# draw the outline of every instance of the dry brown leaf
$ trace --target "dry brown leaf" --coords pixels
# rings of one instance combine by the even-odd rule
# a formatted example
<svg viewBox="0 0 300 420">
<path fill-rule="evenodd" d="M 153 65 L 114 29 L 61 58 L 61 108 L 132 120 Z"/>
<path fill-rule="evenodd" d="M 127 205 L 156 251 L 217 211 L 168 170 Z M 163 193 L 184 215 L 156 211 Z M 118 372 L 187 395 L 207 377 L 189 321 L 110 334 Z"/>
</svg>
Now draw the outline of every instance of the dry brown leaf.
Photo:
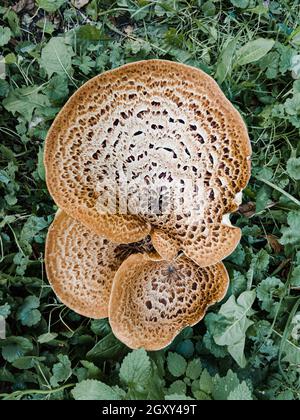
<svg viewBox="0 0 300 420">
<path fill-rule="evenodd" d="M 270 235 L 266 235 L 265 238 L 267 239 L 268 243 L 274 251 L 275 253 L 279 253 L 283 250 L 283 246 L 278 242 L 278 238 L 275 236 L 271 234 Z"/>
<path fill-rule="evenodd" d="M 16 4 L 12 6 L 12 9 L 17 13 L 21 12 L 23 10 L 29 11 L 33 9 L 35 6 L 35 4 L 34 0 L 19 0 Z"/>
<path fill-rule="evenodd" d="M 243 204 L 239 206 L 239 212 L 244 216 L 249 218 L 255 214 L 255 203 L 251 201 L 250 202 Z"/>
</svg>

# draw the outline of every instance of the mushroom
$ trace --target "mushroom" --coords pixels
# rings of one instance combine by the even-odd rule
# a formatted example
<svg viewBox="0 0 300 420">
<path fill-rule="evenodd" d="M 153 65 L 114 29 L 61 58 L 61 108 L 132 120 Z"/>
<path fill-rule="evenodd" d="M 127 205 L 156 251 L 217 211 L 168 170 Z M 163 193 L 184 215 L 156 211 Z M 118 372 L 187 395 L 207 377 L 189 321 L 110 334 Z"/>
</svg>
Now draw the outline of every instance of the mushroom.
<svg viewBox="0 0 300 420">
<path fill-rule="evenodd" d="M 122 255 L 117 252 L 117 245 L 87 229 L 84 225 L 68 216 L 63 211 L 59 210 L 56 215 L 54 220 L 48 231 L 46 243 L 45 256 L 45 261 L 47 276 L 50 283 L 55 293 L 64 304 L 76 312 L 84 316 L 98 319 L 108 317 L 108 306 L 113 278 L 119 266 L 123 260 Z"/>
<path fill-rule="evenodd" d="M 209 267 L 200 268 L 191 260 L 184 256 L 178 258 L 174 261 L 154 260 L 147 255 L 139 253 L 128 257 L 122 264 L 115 275 L 112 287 L 109 306 L 109 319 L 114 335 L 132 349 L 143 348 L 153 351 L 161 349 L 167 346 L 183 328 L 194 325 L 202 319 L 210 306 L 222 300 L 227 292 L 229 281 L 228 275 L 223 263 L 218 263 Z"/>
<path fill-rule="evenodd" d="M 246 127 L 239 113 L 226 98 L 215 81 L 201 70 L 182 64 L 161 60 L 151 60 L 132 63 L 104 73 L 85 83 L 68 101 L 56 118 L 47 136 L 45 148 L 45 164 L 48 189 L 59 207 L 97 234 L 117 243 L 128 243 L 142 240 L 150 233 L 154 246 L 163 259 L 174 260 L 181 251 L 201 267 L 209 266 L 222 260 L 234 250 L 241 237 L 240 229 L 232 226 L 229 220 L 229 214 L 237 210 L 242 189 L 246 186 L 250 175 L 250 161 L 251 149 Z"/>
<path fill-rule="evenodd" d="M 223 298 L 228 288 L 228 275 L 223 264 L 219 263 L 207 268 L 201 268 L 184 256 L 177 257 L 175 261 L 170 262 L 162 260 L 147 241 L 132 245 L 117 245 L 91 231 L 78 221 L 74 220 L 64 212 L 59 210 L 48 232 L 46 244 L 45 260 L 48 279 L 59 299 L 72 310 L 82 315 L 94 318 L 104 318 L 108 316 L 114 334 L 130 348 L 138 348 L 143 347 L 148 350 L 157 350 L 167 346 L 183 328 L 189 325 L 193 325 L 202 319 L 208 307 Z"/>
</svg>

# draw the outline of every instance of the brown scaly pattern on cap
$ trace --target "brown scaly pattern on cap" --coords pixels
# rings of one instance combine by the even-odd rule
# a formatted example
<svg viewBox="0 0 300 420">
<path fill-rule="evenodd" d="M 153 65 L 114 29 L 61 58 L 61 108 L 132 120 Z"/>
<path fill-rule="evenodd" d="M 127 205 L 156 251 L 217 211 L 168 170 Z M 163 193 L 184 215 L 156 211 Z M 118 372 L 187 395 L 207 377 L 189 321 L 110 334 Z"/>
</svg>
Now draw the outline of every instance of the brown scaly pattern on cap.
<svg viewBox="0 0 300 420">
<path fill-rule="evenodd" d="M 143 347 L 148 350 L 158 350 L 167 346 L 184 327 L 194 325 L 203 318 L 208 307 L 213 304 L 222 300 L 226 293 L 229 282 L 228 275 L 223 264 L 219 263 L 210 267 L 200 268 L 194 263 L 185 257 L 181 257 L 172 262 L 150 260 L 146 254 L 135 254 L 127 258 L 122 264 L 115 276 L 109 306 L 109 318 L 112 329 L 117 338 L 123 342 L 129 347 L 135 349 Z"/>
<path fill-rule="evenodd" d="M 150 60 L 129 64 L 102 74 L 89 81 L 73 95 L 56 118 L 47 137 L 45 149 L 45 163 L 48 188 L 56 203 L 71 216 L 79 220 L 97 233 L 117 242 L 135 242 L 146 236 L 152 225 L 152 238 L 163 257 L 172 258 L 181 250 L 201 266 L 207 266 L 221 260 L 233 251 L 241 237 L 239 229 L 223 223 L 223 216 L 237 209 L 237 195 L 247 184 L 250 174 L 250 144 L 246 128 L 241 117 L 224 95 L 214 80 L 202 71 L 185 65 L 162 60 Z M 137 204 L 138 193 L 151 184 L 155 190 L 180 184 L 184 198 L 192 193 L 190 185 L 186 185 L 186 178 L 200 183 L 200 194 L 198 216 L 192 215 L 190 211 L 178 213 L 174 207 L 168 214 L 152 214 L 145 203 Z M 104 185 L 108 200 L 114 193 L 114 184 L 122 172 L 128 179 L 136 181 L 136 188 L 131 191 L 132 201 L 128 215 L 103 215 L 103 209 L 99 203 L 103 192 L 99 185 Z"/>
<path fill-rule="evenodd" d="M 49 230 L 46 243 L 45 261 L 48 279 L 59 299 L 67 306 L 79 314 L 94 318 L 103 318 L 108 316 L 115 335 L 128 346 L 132 348 L 144 347 L 148 350 L 154 350 L 166 347 L 184 326 L 193 325 L 202 319 L 208 307 L 224 298 L 228 285 L 228 275 L 222 262 L 208 268 L 201 268 L 184 256 L 171 263 L 163 260 L 153 250 L 151 243 L 147 240 L 135 244 L 117 245 L 100 237 L 62 211 L 58 211 L 54 221 Z"/>
<path fill-rule="evenodd" d="M 117 245 L 97 235 L 78 222 L 68 216 L 63 211 L 58 211 L 54 221 L 49 229 L 46 243 L 45 260 L 47 275 L 49 281 L 59 299 L 67 306 L 76 312 L 87 317 L 98 318 L 104 318 L 108 316 L 108 305 L 113 278 L 123 259 L 119 257 L 116 251 Z"/>
<path fill-rule="evenodd" d="M 137 252 L 153 252 L 153 248 L 148 240 L 128 245 L 118 245 L 96 234 L 79 222 L 72 218 L 59 209 L 47 235 L 45 255 L 45 263 L 48 280 L 59 299 L 67 306 L 76 312 L 84 316 L 100 319 L 108 316 L 108 305 L 114 276 L 120 265 L 130 254 Z"/>
</svg>

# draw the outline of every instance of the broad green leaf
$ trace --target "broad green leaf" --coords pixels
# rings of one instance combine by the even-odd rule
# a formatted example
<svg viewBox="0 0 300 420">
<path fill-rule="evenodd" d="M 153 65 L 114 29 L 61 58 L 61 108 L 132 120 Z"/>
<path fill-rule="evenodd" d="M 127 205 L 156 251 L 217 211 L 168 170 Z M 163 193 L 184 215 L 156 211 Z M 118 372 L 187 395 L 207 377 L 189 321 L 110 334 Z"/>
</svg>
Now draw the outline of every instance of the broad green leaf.
<svg viewBox="0 0 300 420">
<path fill-rule="evenodd" d="M 12 336 L 4 340 L 0 340 L 0 346 L 2 349 L 2 357 L 7 361 L 11 363 L 30 352 L 33 348 L 33 346 L 32 342 L 28 339 L 24 337 L 20 337 Z"/>
<path fill-rule="evenodd" d="M 198 379 L 202 371 L 202 366 L 201 362 L 199 358 L 197 358 L 190 361 L 187 366 L 186 372 L 186 376 L 192 380 Z"/>
<path fill-rule="evenodd" d="M 70 75 L 72 69 L 71 66 L 72 58 L 74 54 L 72 47 L 65 42 L 64 38 L 60 37 L 52 37 L 42 51 L 40 64 L 45 70 L 49 79 L 53 74 L 66 75 Z"/>
<path fill-rule="evenodd" d="M 202 10 L 205 16 L 214 16 L 216 13 L 216 7 L 213 1 L 209 0 L 207 1 L 205 1 L 202 6 Z"/>
<path fill-rule="evenodd" d="M 203 338 L 203 344 L 208 351 L 217 358 L 221 359 L 227 356 L 229 354 L 228 353 L 225 347 L 219 346 L 216 344 L 211 332 L 208 329 L 205 334 Z M 209 320 L 211 314 L 208 314 L 205 319 L 205 322 L 208 327 Z"/>
<path fill-rule="evenodd" d="M 191 339 L 185 339 L 181 341 L 176 345 L 176 352 L 183 356 L 183 357 L 187 359 L 192 357 L 194 353 L 194 345 Z"/>
<path fill-rule="evenodd" d="M 199 384 L 200 390 L 204 392 L 209 395 L 212 394 L 213 386 L 213 381 L 212 377 L 206 369 L 202 372 L 199 382 Z"/>
<path fill-rule="evenodd" d="M 226 77 L 231 75 L 232 65 L 233 58 L 236 51 L 237 40 L 236 39 L 232 39 L 226 44 L 221 53 L 218 59 L 217 67 L 216 71 L 215 76 L 219 84 L 222 84 L 226 78 Z"/>
<path fill-rule="evenodd" d="M 34 241 L 38 243 L 42 243 L 44 241 L 46 232 L 44 231 L 49 225 L 51 221 L 52 221 L 50 217 L 40 217 L 31 215 L 27 220 L 22 229 L 20 235 L 20 244 L 22 245 L 22 249 L 29 253 L 33 252 L 30 244 Z"/>
<path fill-rule="evenodd" d="M 233 391 L 231 391 L 227 399 L 228 400 L 234 400 L 238 401 L 249 400 L 253 400 L 252 393 L 244 380 L 243 382 L 236 387 Z"/>
<path fill-rule="evenodd" d="M 38 337 L 38 341 L 41 345 L 42 344 L 48 343 L 56 339 L 58 335 L 57 333 L 52 333 L 48 332 L 48 333 L 43 334 Z"/>
<path fill-rule="evenodd" d="M 293 56 L 292 55 L 291 62 L 290 70 L 292 70 L 292 74 L 294 79 L 299 79 L 300 77 L 300 54 L 297 54 Z"/>
<path fill-rule="evenodd" d="M 41 319 L 41 314 L 39 310 L 36 308 L 39 308 L 40 304 L 40 300 L 35 296 L 28 296 L 24 301 L 22 305 L 19 308 L 17 312 L 17 318 L 21 323 L 21 324 L 25 326 L 29 326 L 29 327 L 37 324 Z"/>
<path fill-rule="evenodd" d="M 27 370 L 32 368 L 38 365 L 39 363 L 40 362 L 45 360 L 45 357 L 29 356 L 22 356 L 24 357 L 20 357 L 13 362 L 12 364 L 15 368 L 23 370 Z"/>
<path fill-rule="evenodd" d="M 293 96 L 292 97 L 287 99 L 285 103 L 282 105 L 278 105 L 278 106 L 282 112 L 283 110 L 285 114 L 279 113 L 279 116 L 282 116 L 286 118 L 294 127 L 299 128 L 300 128 L 300 121 L 299 117 L 300 109 L 300 92 L 295 92 Z"/>
<path fill-rule="evenodd" d="M 5 367 L 1 367 L 0 370 L 0 381 L 4 382 L 15 383 L 15 376 Z"/>
<path fill-rule="evenodd" d="M 283 350 L 284 356 L 282 360 L 294 366 L 299 366 L 300 364 L 300 346 L 288 340 L 287 339 L 283 346 Z M 299 335 L 300 337 L 300 332 Z M 299 341 L 299 336 L 298 339 Z"/>
<path fill-rule="evenodd" d="M 133 54 L 135 55 L 140 53 L 145 55 L 149 54 L 152 48 L 149 42 L 144 41 L 140 39 L 136 40 L 128 40 L 126 44 L 126 52 L 128 51 L 129 54 Z"/>
<path fill-rule="evenodd" d="M 278 76 L 279 70 L 280 54 L 276 51 L 271 51 L 262 58 L 259 63 L 259 67 L 266 72 L 265 73 L 265 74 L 268 79 L 274 79 Z"/>
<path fill-rule="evenodd" d="M 150 378 L 151 372 L 151 364 L 150 359 L 144 349 L 141 349 L 133 351 L 126 356 L 123 361 L 120 370 L 120 379 L 125 383 L 130 386 L 145 386 L 148 382 Z"/>
<path fill-rule="evenodd" d="M 294 268 L 292 272 L 290 282 L 291 280 L 291 287 L 296 288 L 300 288 L 300 265 L 298 265 L 298 266 Z M 0 312 L 1 314 L 1 310 Z"/>
<path fill-rule="evenodd" d="M 282 245 L 286 245 L 290 244 L 294 245 L 300 243 L 300 238 L 299 234 L 300 228 L 300 211 L 292 211 L 288 213 L 287 222 L 289 226 L 287 227 L 282 227 L 281 230 L 282 236 L 279 241 Z"/>
<path fill-rule="evenodd" d="M 256 291 L 257 297 L 261 303 L 260 304 L 263 309 L 269 312 L 274 316 L 275 316 L 277 309 L 278 302 L 276 302 L 276 298 L 278 300 L 285 295 L 285 286 L 281 280 L 275 277 L 268 277 L 261 282 L 258 286 Z"/>
<path fill-rule="evenodd" d="M 235 64 L 240 66 L 255 62 L 263 57 L 271 50 L 274 45 L 275 41 L 270 39 L 259 38 L 258 40 L 250 41 L 240 48 L 237 52 L 236 57 Z"/>
<path fill-rule="evenodd" d="M 294 51 L 289 45 L 285 45 L 277 42 L 276 45 L 280 58 L 279 66 L 279 70 L 281 74 L 285 74 L 287 71 L 291 69 L 292 64 L 292 59 L 294 55 Z"/>
<path fill-rule="evenodd" d="M 245 367 L 246 363 L 244 355 L 245 338 L 247 330 L 253 323 L 252 321 L 248 319 L 248 315 L 251 313 L 251 309 L 255 299 L 256 295 L 254 291 L 246 291 L 241 294 L 237 300 L 234 296 L 230 297 L 225 304 L 222 305 L 215 321 L 218 326 L 218 329 L 212 332 L 215 342 L 220 346 L 227 346 L 228 351 L 235 360 L 241 367 Z"/>
<path fill-rule="evenodd" d="M 100 40 L 102 36 L 102 31 L 101 33 L 100 29 L 95 26 L 90 24 L 80 26 L 77 32 L 78 37 L 80 40 L 92 42 L 96 42 Z"/>
<path fill-rule="evenodd" d="M 91 331 L 97 336 L 106 336 L 109 334 L 111 334 L 111 328 L 107 319 L 97 319 L 91 321 Z"/>
<path fill-rule="evenodd" d="M 290 390 L 285 390 L 287 391 L 280 392 L 277 397 L 276 399 L 279 400 L 287 401 L 287 400 L 289 401 L 294 400 L 294 395 L 292 391 Z"/>
<path fill-rule="evenodd" d="M 235 297 L 231 296 L 226 303 L 221 306 L 219 313 L 228 320 L 232 319 L 233 321 L 228 327 L 225 332 L 216 339 L 215 340 L 218 345 L 229 345 L 238 341 L 245 333 L 244 325 L 247 324 L 246 319 L 247 316 L 250 311 L 255 299 L 256 295 L 254 291 L 252 292 L 247 291 L 242 293 L 236 301 Z"/>
<path fill-rule="evenodd" d="M 244 9 L 248 7 L 249 5 L 249 0 L 230 0 L 230 1 L 232 5 L 237 7 L 240 8 Z"/>
<path fill-rule="evenodd" d="M 10 87 L 7 81 L 2 79 L 1 78 L 2 69 L 1 62 L 1 56 L 0 59 L 0 96 L 1 98 L 5 98 L 8 94 L 10 89 Z M 5 76 L 5 65 L 3 65 L 3 69 L 4 73 L 3 73 Z M 0 145 L 3 146 L 5 145 Z"/>
<path fill-rule="evenodd" d="M 119 6 L 125 8 L 127 8 L 131 16 L 131 19 L 133 19 L 137 21 L 143 19 L 147 16 L 149 10 L 148 3 L 149 2 L 142 3 L 141 6 L 146 6 L 144 7 L 140 7 L 140 4 L 134 4 L 138 2 L 133 2 L 130 0 L 117 0 L 118 7 Z M 137 3 L 141 3 L 140 1 Z"/>
<path fill-rule="evenodd" d="M 228 260 L 233 262 L 236 264 L 241 265 L 244 263 L 245 257 L 245 252 L 242 246 L 239 244 L 235 250 L 228 258 Z"/>
<path fill-rule="evenodd" d="M 48 99 L 44 94 L 39 93 L 39 87 L 35 86 L 29 86 L 31 87 L 19 88 L 15 89 L 10 91 L 10 92 L 6 99 L 3 100 L 3 105 L 7 111 L 11 112 L 14 115 L 19 114 L 24 117 L 27 122 L 31 121 L 33 113 L 35 109 L 50 105 Z"/>
<path fill-rule="evenodd" d="M 300 180 L 300 158 L 290 158 L 287 163 L 287 171 L 289 175 L 289 176 L 296 180 Z"/>
<path fill-rule="evenodd" d="M 54 25 L 45 17 L 36 22 L 36 26 L 41 29 L 46 34 L 52 35 L 52 34 L 55 30 L 55 25 Z"/>
<path fill-rule="evenodd" d="M 267 206 L 271 201 L 270 192 L 268 187 L 264 185 L 259 190 L 256 197 L 256 207 L 255 209 L 256 213 L 260 213 L 261 211 L 265 210 Z"/>
<path fill-rule="evenodd" d="M 11 311 L 11 307 L 8 303 L 4 303 L 6 304 L 0 306 L 0 317 L 3 317 L 5 319 L 10 315 Z"/>
<path fill-rule="evenodd" d="M 11 149 L 3 145 L 0 145 L 0 151 L 3 159 L 8 161 L 12 161 L 14 162 L 16 161 L 14 153 Z"/>
<path fill-rule="evenodd" d="M 97 362 L 105 360 L 109 360 L 120 357 L 126 353 L 127 349 L 124 344 L 119 341 L 113 334 L 114 333 L 109 333 L 94 346 L 87 354 L 87 359 L 94 362 Z"/>
<path fill-rule="evenodd" d="M 86 379 L 99 379 L 99 378 L 101 375 L 101 371 L 96 365 L 91 362 L 84 360 L 81 361 L 82 366 L 86 369 Z"/>
<path fill-rule="evenodd" d="M 196 400 L 203 401 L 210 401 L 212 400 L 211 396 L 210 396 L 204 392 L 200 390 L 196 389 L 194 390 L 193 391 L 193 396 L 194 396 Z"/>
<path fill-rule="evenodd" d="M 44 91 L 44 92 L 47 96 L 50 102 L 54 104 L 55 105 L 59 104 L 67 98 L 69 94 L 68 82 L 68 78 L 66 74 L 59 74 L 61 75 L 56 75 L 52 76 Z"/>
<path fill-rule="evenodd" d="M 4 59 L 5 64 L 16 64 L 17 62 L 17 58 L 15 54 L 14 53 L 10 53 L 6 55 L 5 56 L 5 61 Z M 0 72 L 2 75 L 3 73 L 3 71 Z M 1 59 L 0 61 L 1 63 Z M 4 73 L 5 75 L 5 72 Z"/>
<path fill-rule="evenodd" d="M 58 363 L 54 364 L 52 371 L 53 373 L 52 377 L 50 378 L 50 382 L 53 387 L 57 387 L 61 382 L 65 382 L 72 374 L 71 362 L 68 356 L 66 355 L 59 354 L 57 357 L 59 361 Z"/>
<path fill-rule="evenodd" d="M 16 272 L 19 276 L 23 276 L 24 275 L 28 265 L 29 261 L 29 257 L 20 252 L 19 252 L 15 254 L 13 260 L 14 264 L 16 264 Z"/>
<path fill-rule="evenodd" d="M 64 4 L 68 1 L 66 0 L 36 0 L 36 5 L 40 8 L 46 11 L 51 13 L 56 11 L 57 10 Z"/>
<path fill-rule="evenodd" d="M 10 40 L 12 36 L 12 33 L 10 29 L 11 28 L 0 26 L 0 47 L 2 47 L 6 45 Z"/>
<path fill-rule="evenodd" d="M 270 261 L 270 255 L 263 249 L 261 249 L 258 253 L 254 254 L 251 250 L 252 258 L 252 259 L 249 270 L 247 273 L 247 277 L 250 281 L 252 276 L 256 279 L 261 279 L 264 277 L 264 273 L 267 271 Z M 260 230 L 258 230 L 256 234 L 260 235 Z M 248 235 L 252 234 L 250 233 L 252 232 L 248 231 Z M 245 233 L 245 231 L 242 232 Z"/>
<path fill-rule="evenodd" d="M 186 383 L 184 381 L 180 380 L 177 380 L 171 384 L 168 390 L 168 394 L 175 394 L 186 395 L 187 387 Z"/>
<path fill-rule="evenodd" d="M 240 384 L 240 382 L 236 373 L 232 372 L 232 370 L 228 370 L 226 376 L 222 377 L 221 378 L 218 374 L 212 378 L 212 382 L 213 386 L 212 393 L 214 399 L 217 400 L 227 400 L 228 397 L 233 390 L 237 388 Z"/>
<path fill-rule="evenodd" d="M 120 400 L 120 395 L 111 387 L 102 382 L 95 380 L 91 379 L 87 379 L 77 384 L 73 390 L 72 389 L 72 394 L 75 400 Z"/>
<path fill-rule="evenodd" d="M 290 98 L 288 98 L 284 104 L 284 109 L 287 115 L 292 116 L 298 117 L 298 115 L 300 111 L 300 94 L 299 92 L 295 92 L 293 96 Z"/>
<path fill-rule="evenodd" d="M 241 273 L 238 271 L 233 270 L 233 275 L 230 287 L 231 287 L 231 292 L 236 296 L 240 295 L 243 292 L 247 289 L 247 280 L 245 276 Z"/>
<path fill-rule="evenodd" d="M 95 65 L 95 61 L 94 61 L 88 56 L 83 56 L 79 58 L 75 58 L 73 61 L 73 64 L 78 66 L 81 71 L 85 74 L 89 74 L 91 70 Z"/>
<path fill-rule="evenodd" d="M 167 359 L 168 369 L 173 376 L 175 377 L 179 377 L 185 374 L 187 366 L 187 363 L 185 359 L 180 355 L 176 353 L 169 352 L 168 355 Z"/>
<path fill-rule="evenodd" d="M 247 361 L 244 354 L 245 342 L 245 337 L 239 341 L 230 345 L 227 346 L 227 349 L 230 354 L 234 359 L 239 366 L 243 368 L 246 367 Z M 249 326 L 250 326 L 254 323 L 252 321 L 246 320 L 245 324 L 244 325 L 244 329 L 247 330 Z"/>
</svg>

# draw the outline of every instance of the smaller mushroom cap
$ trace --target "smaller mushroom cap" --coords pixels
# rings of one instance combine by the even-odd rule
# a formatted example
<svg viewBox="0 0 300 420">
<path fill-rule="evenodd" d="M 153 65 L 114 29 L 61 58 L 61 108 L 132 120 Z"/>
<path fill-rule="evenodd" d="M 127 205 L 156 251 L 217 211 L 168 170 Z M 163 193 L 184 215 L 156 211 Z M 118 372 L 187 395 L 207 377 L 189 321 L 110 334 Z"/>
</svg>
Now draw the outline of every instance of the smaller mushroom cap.
<svg viewBox="0 0 300 420">
<path fill-rule="evenodd" d="M 237 246 L 241 238 L 241 229 L 230 224 L 223 224 L 212 227 L 212 236 L 210 241 L 207 241 L 205 245 L 192 231 L 189 231 L 189 237 L 181 243 L 180 240 L 176 239 L 176 235 L 173 236 L 161 230 L 153 229 L 151 233 L 151 238 L 154 248 L 162 258 L 168 261 L 173 261 L 181 250 L 200 267 L 204 267 L 212 265 L 219 261 L 221 261 L 231 254 Z"/>
<path fill-rule="evenodd" d="M 84 225 L 68 216 L 64 212 L 59 210 L 48 232 L 46 243 L 45 262 L 48 279 L 54 291 L 60 300 L 67 306 L 79 314 L 89 317 L 101 319 L 108 316 L 108 306 L 113 278 L 121 263 L 126 256 L 124 253 L 120 253 L 117 245 L 97 235 L 85 227 Z"/>
<path fill-rule="evenodd" d="M 115 275 L 109 306 L 109 321 L 115 336 L 129 347 L 135 349 L 143 347 L 148 350 L 158 350 L 167 346 L 184 327 L 194 325 L 203 318 L 208 307 L 223 299 L 228 288 L 229 280 L 225 266 L 221 263 L 202 269 L 186 257 L 181 257 L 172 263 L 161 260 L 152 260 L 145 254 L 136 254 L 130 256 L 124 261 Z"/>
</svg>

